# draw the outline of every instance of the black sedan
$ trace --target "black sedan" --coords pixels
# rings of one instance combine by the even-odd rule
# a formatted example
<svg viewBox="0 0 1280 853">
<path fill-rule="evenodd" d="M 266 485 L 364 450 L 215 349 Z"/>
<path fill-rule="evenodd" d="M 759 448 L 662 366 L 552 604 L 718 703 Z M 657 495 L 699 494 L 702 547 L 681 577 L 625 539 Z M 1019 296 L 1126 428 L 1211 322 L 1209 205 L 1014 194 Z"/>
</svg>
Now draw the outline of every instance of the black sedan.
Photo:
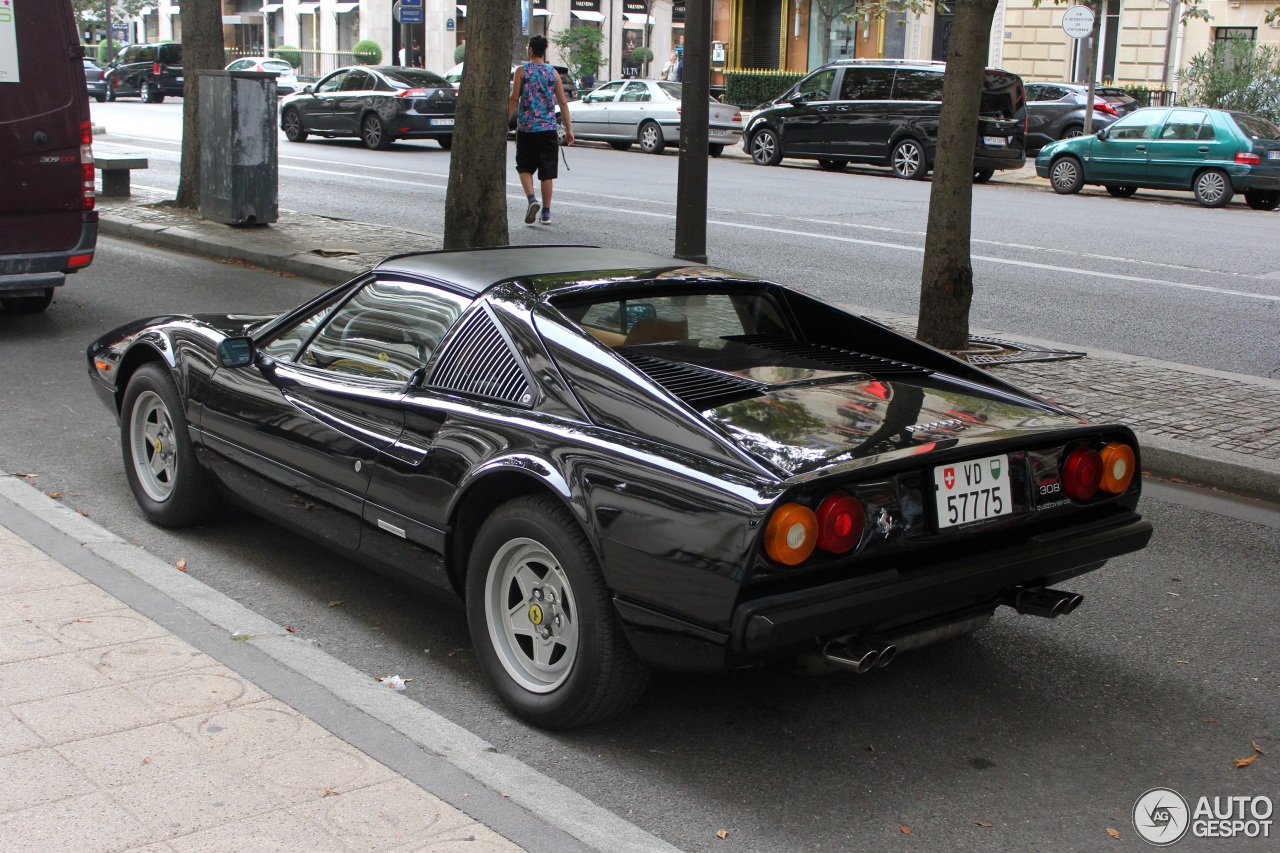
<svg viewBox="0 0 1280 853">
<path fill-rule="evenodd" d="M 311 133 L 325 137 L 358 136 L 369 149 L 385 149 L 398 139 L 434 139 L 445 149 L 451 148 L 458 91 L 442 77 L 424 69 L 394 66 L 357 66 L 338 70 L 281 102 L 281 127 L 290 142 L 304 142 Z"/>
<path fill-rule="evenodd" d="M 107 98 L 108 89 L 106 81 L 106 70 L 89 58 L 83 58 L 83 65 L 86 81 L 88 95 L 100 103 L 105 102 Z"/>
<path fill-rule="evenodd" d="M 897 652 L 978 630 L 1001 604 L 1044 618 L 1071 612 L 1081 597 L 1054 586 L 1146 545 L 1152 529 L 1139 515 L 1138 446 L 1125 426 L 1091 424 L 959 360 L 786 287 L 727 271 L 649 255 L 588 247 L 525 247 L 401 255 L 281 316 L 171 315 L 134 322 L 101 337 L 87 348 L 91 382 L 119 421 L 126 476 L 145 515 L 168 528 L 198 523 L 227 497 L 360 561 L 464 602 L 478 659 L 497 694 L 523 719 L 552 729 L 585 725 L 621 711 L 641 695 L 650 669 L 714 672 L 801 654 L 856 673 L 887 664 Z"/>
</svg>

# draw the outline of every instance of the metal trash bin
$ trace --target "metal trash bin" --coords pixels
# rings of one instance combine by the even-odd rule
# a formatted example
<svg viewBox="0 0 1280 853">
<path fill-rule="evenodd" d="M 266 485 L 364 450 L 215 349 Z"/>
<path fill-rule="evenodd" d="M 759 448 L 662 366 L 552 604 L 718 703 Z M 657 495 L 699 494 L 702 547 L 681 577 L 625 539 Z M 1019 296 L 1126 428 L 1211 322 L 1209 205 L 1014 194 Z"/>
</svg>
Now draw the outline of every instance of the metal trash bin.
<svg viewBox="0 0 1280 853">
<path fill-rule="evenodd" d="M 257 72 L 200 71 L 199 75 L 200 185 L 200 218 L 227 224 L 244 225 L 272 223 L 278 221 L 278 157 L 276 75 Z"/>
</svg>

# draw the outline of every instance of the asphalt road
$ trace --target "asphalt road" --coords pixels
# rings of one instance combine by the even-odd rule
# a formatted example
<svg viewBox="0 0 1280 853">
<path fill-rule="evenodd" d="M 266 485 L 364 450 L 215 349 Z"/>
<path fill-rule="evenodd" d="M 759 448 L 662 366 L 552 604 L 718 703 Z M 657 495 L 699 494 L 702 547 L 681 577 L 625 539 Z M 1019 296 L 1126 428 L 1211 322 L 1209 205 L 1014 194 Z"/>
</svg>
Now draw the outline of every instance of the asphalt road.
<svg viewBox="0 0 1280 853">
<path fill-rule="evenodd" d="M 808 677 L 779 666 L 721 676 L 658 676 L 635 711 L 607 725 L 567 734 L 542 733 L 511 718 L 484 685 L 459 610 L 387 581 L 247 514 L 235 513 L 207 527 L 171 532 L 148 525 L 137 509 L 122 473 L 117 426 L 88 387 L 82 350 L 95 335 L 140 315 L 172 311 L 281 309 L 317 291 L 315 283 L 107 239 L 93 266 L 74 277 L 47 313 L 33 317 L 0 316 L 0 471 L 36 474 L 35 485 L 171 564 L 185 558 L 189 573 L 366 673 L 410 678 L 407 695 L 610 810 L 682 849 L 704 851 L 889 850 L 1122 850 L 1145 849 L 1129 822 L 1134 801 L 1148 788 L 1167 785 L 1186 796 L 1273 795 L 1280 787 L 1280 674 L 1274 649 L 1279 648 L 1280 509 L 1157 485 L 1142 502 L 1158 533 L 1151 547 L 1072 584 L 1086 603 L 1069 617 L 1052 622 L 1002 613 L 979 635 L 910 654 L 867 676 Z M 1270 850 L 1274 843 L 1239 840 L 1183 843 L 1187 850 Z M 1232 760 L 1253 754 L 1253 740 L 1269 753 L 1236 771 Z"/>
<path fill-rule="evenodd" d="M 1253 375 L 1280 377 L 1280 241 L 1275 240 L 1277 214 L 1253 211 L 1238 202 L 1223 210 L 1206 210 L 1185 196 L 1142 194 L 1125 201 L 1094 192 L 1063 198 L 1042 187 L 994 183 L 974 188 L 973 252 L 976 290 L 970 320 L 976 328 L 1146 356 Z M 708 253 L 713 263 L 793 284 L 834 300 L 882 311 L 916 314 L 930 183 L 893 180 L 886 170 L 862 169 L 844 174 L 828 174 L 800 160 L 770 170 L 728 155 L 710 162 Z M 433 142 L 403 142 L 384 152 L 366 151 L 357 141 L 313 139 L 301 145 L 280 140 L 280 203 L 283 208 L 441 232 L 450 155 Z M 557 224 L 547 229 L 522 226 L 523 204 L 513 170 L 509 177 L 512 242 L 580 242 L 669 253 L 674 245 L 677 158 L 673 152 L 659 157 L 587 143 L 567 150 L 568 171 L 562 168 L 553 207 Z M 160 106 L 127 101 L 93 106 L 94 120 L 108 131 L 94 142 L 103 151 L 141 151 L 151 159 L 150 171 L 135 174 L 135 182 L 171 191 L 176 185 L 182 101 L 171 98 Z"/>
</svg>

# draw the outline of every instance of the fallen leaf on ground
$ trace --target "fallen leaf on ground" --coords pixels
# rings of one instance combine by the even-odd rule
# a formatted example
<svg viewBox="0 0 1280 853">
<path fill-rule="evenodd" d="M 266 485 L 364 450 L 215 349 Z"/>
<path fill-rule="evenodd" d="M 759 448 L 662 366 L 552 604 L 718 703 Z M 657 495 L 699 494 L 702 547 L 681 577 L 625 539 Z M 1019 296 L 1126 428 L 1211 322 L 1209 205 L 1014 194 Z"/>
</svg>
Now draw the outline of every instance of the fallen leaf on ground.
<svg viewBox="0 0 1280 853">
<path fill-rule="evenodd" d="M 181 558 L 177 561 L 176 566 L 180 572 L 187 572 L 187 563 L 185 558 Z"/>
<path fill-rule="evenodd" d="M 871 752 L 875 752 L 875 748 L 874 745 L 869 743 L 866 747 L 866 751 Z"/>
<path fill-rule="evenodd" d="M 336 600 L 328 602 L 328 607 L 332 608 L 333 607 L 339 606 L 345 603 L 344 600 Z"/>
<path fill-rule="evenodd" d="M 405 685 L 413 679 L 404 679 L 397 675 L 383 677 L 376 677 L 374 678 L 384 686 L 397 691 L 402 691 L 406 689 Z"/>
<path fill-rule="evenodd" d="M 980 827 L 989 828 L 993 826 L 993 824 L 989 822 L 979 820 L 974 823 Z"/>
<path fill-rule="evenodd" d="M 504 798 L 510 798 L 510 794 L 508 793 L 500 793 L 500 796 Z"/>
<path fill-rule="evenodd" d="M 297 274 L 289 272 L 282 271 L 278 271 L 274 273 L 279 277 L 286 278 L 296 278 Z"/>
<path fill-rule="evenodd" d="M 1257 754 L 1261 755 L 1265 755 L 1264 751 L 1261 747 L 1255 740 L 1251 740 L 1251 743 Z"/>
<path fill-rule="evenodd" d="M 143 757 L 140 762 L 141 765 L 147 765 L 150 763 L 151 759 L 148 757 Z"/>
<path fill-rule="evenodd" d="M 10 476 L 21 478 L 28 479 L 34 478 L 38 476 L 37 474 L 20 472 L 9 472 Z"/>
<path fill-rule="evenodd" d="M 1256 753 L 1247 757 L 1234 760 L 1234 767 L 1237 769 L 1242 769 L 1252 764 L 1259 755 Z"/>
<path fill-rule="evenodd" d="M 88 518 L 90 517 L 88 513 L 81 509 L 75 509 L 76 512 L 84 517 Z"/>
<path fill-rule="evenodd" d="M 285 626 L 285 630 L 291 633 L 293 633 L 297 631 L 297 627 L 289 625 L 291 626 Z"/>
<path fill-rule="evenodd" d="M 1212 723 L 1214 724 L 1219 723 L 1219 720 L 1212 718 L 1202 718 L 1200 722 L 1208 724 Z"/>
<path fill-rule="evenodd" d="M 1182 660 L 1180 659 L 1175 661 L 1178 664 L 1188 664 L 1191 662 L 1187 660 Z"/>
<path fill-rule="evenodd" d="M 46 493 L 47 497 L 55 499 L 60 498 L 64 495 L 62 491 L 54 491 Z"/>
<path fill-rule="evenodd" d="M 726 839 L 728 834 L 728 830 L 721 829 L 716 832 L 717 837 L 722 840 Z"/>
<path fill-rule="evenodd" d="M 1119 840 L 1121 839 L 1121 835 L 1117 829 L 1111 828 L 1107 828 L 1107 834 L 1114 839 Z"/>
<path fill-rule="evenodd" d="M 904 824 L 899 826 L 899 829 L 902 834 L 908 835 L 912 834 L 911 828 L 907 825 Z"/>
</svg>

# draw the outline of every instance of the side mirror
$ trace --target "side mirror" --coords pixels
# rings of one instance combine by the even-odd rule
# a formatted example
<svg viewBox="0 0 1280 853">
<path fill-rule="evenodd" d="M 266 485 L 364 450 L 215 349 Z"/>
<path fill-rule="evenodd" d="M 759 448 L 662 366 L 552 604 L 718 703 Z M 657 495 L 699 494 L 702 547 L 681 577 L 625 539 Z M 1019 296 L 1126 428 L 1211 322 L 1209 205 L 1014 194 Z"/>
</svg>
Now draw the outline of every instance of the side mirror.
<svg viewBox="0 0 1280 853">
<path fill-rule="evenodd" d="M 787 102 L 794 106 L 799 106 L 808 102 L 811 98 L 810 93 L 798 93 L 787 99 Z"/>
<path fill-rule="evenodd" d="M 1109 128 L 1104 128 L 1096 131 L 1096 137 L 1100 140 L 1104 141 L 1108 139 L 1109 135 Z"/>
<path fill-rule="evenodd" d="M 222 340 L 217 347 L 217 352 L 220 363 L 226 368 L 236 368 L 248 366 L 254 363 L 256 353 L 253 340 L 248 337 L 233 337 Z"/>
<path fill-rule="evenodd" d="M 308 94 L 312 93 L 314 88 L 312 84 L 307 84 L 302 88 L 301 93 Z"/>
</svg>

